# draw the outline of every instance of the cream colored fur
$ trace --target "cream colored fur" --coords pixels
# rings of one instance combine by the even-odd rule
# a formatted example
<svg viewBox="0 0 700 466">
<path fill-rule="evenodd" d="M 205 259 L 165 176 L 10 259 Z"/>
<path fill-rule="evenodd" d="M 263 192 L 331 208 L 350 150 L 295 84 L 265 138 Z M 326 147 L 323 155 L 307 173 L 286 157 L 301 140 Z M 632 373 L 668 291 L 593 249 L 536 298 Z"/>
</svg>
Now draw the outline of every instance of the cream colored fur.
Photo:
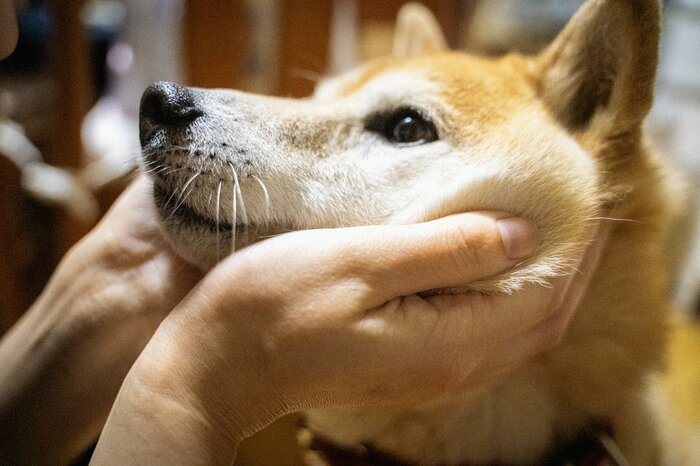
<svg viewBox="0 0 700 466">
<path fill-rule="evenodd" d="M 651 375 L 662 368 L 668 305 L 661 252 L 668 200 L 663 162 L 650 150 L 640 127 L 652 101 L 659 32 L 659 3 L 653 0 L 589 0 L 558 39 L 538 57 L 509 56 L 492 61 L 443 50 L 444 40 L 427 10 L 412 5 L 400 14 L 395 49 L 399 56 L 370 63 L 358 70 L 322 83 L 313 98 L 299 101 L 258 96 L 227 90 L 193 90 L 204 115 L 186 132 L 171 135 L 144 150 L 158 153 L 169 168 L 154 176 L 157 186 L 212 223 L 219 220 L 219 230 L 193 222 L 160 199 L 166 231 L 182 256 L 206 269 L 230 251 L 233 230 L 237 249 L 268 235 L 290 230 L 367 224 L 419 222 L 467 210 L 505 210 L 534 220 L 542 237 L 537 256 L 506 274 L 471 286 L 489 292 L 512 292 L 529 282 L 545 283 L 570 269 L 583 248 L 590 222 L 603 213 L 614 219 L 605 255 L 575 319 L 559 347 L 520 368 L 504 382 L 477 393 L 446 396 L 425 405 L 322 410 L 307 414 L 313 429 L 343 446 L 367 442 L 400 458 L 424 464 L 464 463 L 535 464 L 554 444 L 574 434 L 594 418 L 612 422 L 617 442 L 633 465 L 662 464 L 664 455 L 649 393 Z M 440 140 L 429 144 L 398 148 L 364 128 L 367 115 L 401 107 L 418 108 L 436 124 Z"/>
</svg>

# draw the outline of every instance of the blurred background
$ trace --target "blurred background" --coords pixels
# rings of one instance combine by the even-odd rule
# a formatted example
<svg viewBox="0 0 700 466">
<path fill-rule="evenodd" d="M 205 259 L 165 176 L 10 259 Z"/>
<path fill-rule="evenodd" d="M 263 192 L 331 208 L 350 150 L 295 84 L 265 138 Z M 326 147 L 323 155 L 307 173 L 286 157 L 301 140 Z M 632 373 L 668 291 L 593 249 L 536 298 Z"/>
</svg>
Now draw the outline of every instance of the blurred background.
<svg viewBox="0 0 700 466">
<path fill-rule="evenodd" d="M 152 81 L 165 80 L 201 87 L 230 87 L 259 93 L 299 97 L 308 96 L 321 76 L 342 72 L 367 59 L 390 53 L 394 19 L 402 0 L 14 0 L 19 16 L 20 35 L 17 50 L 0 64 L 0 243 L 3 249 L 0 279 L 0 336 L 31 305 L 62 255 L 95 224 L 133 175 L 139 151 L 137 115 L 140 93 Z M 667 0 L 657 101 L 648 124 L 657 146 L 687 175 L 688 200 L 668 242 L 675 300 L 683 310 L 697 313 L 700 284 L 700 244 L 696 231 L 700 166 L 700 0 Z M 495 56 L 513 50 L 532 54 L 553 38 L 583 1 L 579 0 L 423 0 L 424 4 L 434 11 L 452 47 Z M 246 463 L 245 448 L 237 462 Z"/>
<path fill-rule="evenodd" d="M 365 60 L 390 53 L 394 19 L 402 0 L 14 0 L 19 16 L 20 35 L 17 50 L 0 64 L 0 243 L 3 247 L 3 269 L 0 275 L 0 333 L 7 329 L 32 303 L 63 253 L 93 226 L 133 175 L 139 151 L 137 121 L 140 94 L 149 83 L 164 79 L 201 87 L 231 87 L 259 93 L 299 97 L 309 95 L 320 76 L 344 71 Z M 687 176 L 689 200 L 668 244 L 674 275 L 674 295 L 682 308 L 697 312 L 700 283 L 700 252 L 695 235 L 697 190 L 700 178 L 700 0 L 665 1 L 665 22 L 657 103 L 648 124 L 656 143 Z M 576 0 L 424 0 L 442 24 L 450 46 L 495 56 L 509 51 L 536 52 L 558 32 L 583 1 Z"/>
</svg>

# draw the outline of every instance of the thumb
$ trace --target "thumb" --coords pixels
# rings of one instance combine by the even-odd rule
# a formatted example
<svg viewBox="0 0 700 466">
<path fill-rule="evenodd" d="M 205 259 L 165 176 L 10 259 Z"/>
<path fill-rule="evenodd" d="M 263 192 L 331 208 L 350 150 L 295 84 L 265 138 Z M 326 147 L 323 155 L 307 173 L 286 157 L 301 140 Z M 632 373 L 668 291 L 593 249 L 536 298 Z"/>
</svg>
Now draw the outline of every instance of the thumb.
<svg viewBox="0 0 700 466">
<path fill-rule="evenodd" d="M 334 245 L 339 260 L 335 261 L 338 275 L 350 272 L 359 276 L 351 277 L 364 281 L 372 292 L 370 305 L 379 305 L 391 299 L 433 289 L 462 286 L 506 271 L 534 253 L 537 247 L 537 234 L 535 228 L 529 221 L 500 213 L 467 213 L 447 217 L 422 224 L 351 228 L 353 241 L 348 241 L 348 234 L 338 236 L 338 244 Z"/>
</svg>

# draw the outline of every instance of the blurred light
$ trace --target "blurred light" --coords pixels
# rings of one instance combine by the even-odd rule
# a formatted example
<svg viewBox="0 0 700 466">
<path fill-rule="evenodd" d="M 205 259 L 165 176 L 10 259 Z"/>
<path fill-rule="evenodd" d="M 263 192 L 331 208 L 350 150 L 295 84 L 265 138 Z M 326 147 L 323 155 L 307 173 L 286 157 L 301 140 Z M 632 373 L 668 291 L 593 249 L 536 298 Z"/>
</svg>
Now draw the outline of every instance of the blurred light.
<svg viewBox="0 0 700 466">
<path fill-rule="evenodd" d="M 107 58 L 107 64 L 109 69 L 116 74 L 124 74 L 130 69 L 134 61 L 134 52 L 131 46 L 125 43 L 117 43 L 108 51 Z"/>
<path fill-rule="evenodd" d="M 113 0 L 92 0 L 85 4 L 81 12 L 81 20 L 90 27 L 103 30 L 107 30 L 115 32 L 119 30 L 124 22 L 126 17 L 126 8 L 121 2 Z"/>
</svg>

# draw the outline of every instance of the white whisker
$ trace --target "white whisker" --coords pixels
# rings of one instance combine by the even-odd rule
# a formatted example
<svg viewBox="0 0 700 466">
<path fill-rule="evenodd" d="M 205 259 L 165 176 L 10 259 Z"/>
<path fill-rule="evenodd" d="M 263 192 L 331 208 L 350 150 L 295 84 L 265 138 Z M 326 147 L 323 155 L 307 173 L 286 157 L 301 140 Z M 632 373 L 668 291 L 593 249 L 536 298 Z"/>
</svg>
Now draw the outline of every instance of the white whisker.
<svg viewBox="0 0 700 466">
<path fill-rule="evenodd" d="M 170 203 L 174 197 L 178 192 L 178 191 L 179 190 L 175 189 L 168 198 L 163 206 L 167 207 L 171 204 Z M 183 187 L 179 192 L 180 192 L 179 196 L 182 196 L 183 193 L 190 181 L 200 174 L 200 172 L 199 172 L 193 176 Z M 179 198 L 178 196 L 178 200 L 179 202 Z"/>
<path fill-rule="evenodd" d="M 247 243 L 248 239 L 249 229 L 248 231 L 249 221 L 245 205 L 243 194 L 240 185 L 239 179 L 236 171 L 233 164 L 229 163 L 229 167 L 231 168 L 232 175 L 234 182 L 234 187 L 236 191 L 237 197 L 240 202 L 242 220 L 245 230 L 245 234 L 244 239 Z"/>
<path fill-rule="evenodd" d="M 164 205 L 166 208 L 169 206 L 171 201 L 178 191 L 177 190 L 173 190 L 173 191 L 166 201 Z"/>
<path fill-rule="evenodd" d="M 219 181 L 217 190 L 215 215 L 216 221 L 216 240 L 217 258 L 217 262 L 219 262 L 221 257 L 220 256 L 220 203 L 221 191 L 222 183 Z"/>
<path fill-rule="evenodd" d="M 176 213 L 179 208 L 185 201 L 194 190 L 194 189 L 190 190 L 186 195 L 185 192 L 193 181 L 202 173 L 199 171 L 188 180 L 180 191 L 180 196 L 179 194 L 178 200 L 175 206 L 170 214 L 166 220 L 166 221 Z M 166 206 L 168 205 L 166 202 Z M 171 197 L 172 199 L 172 194 Z"/>
<path fill-rule="evenodd" d="M 158 172 L 159 175 L 169 175 L 187 169 L 187 167 L 182 167 L 178 168 L 172 167 L 168 167 L 168 169 L 161 171 L 163 172 Z"/>
<path fill-rule="evenodd" d="M 160 165 L 154 165 L 156 166 L 148 167 L 142 170 L 143 173 L 150 174 L 154 174 L 164 169 L 164 166 Z"/>
<path fill-rule="evenodd" d="M 248 223 L 248 218 L 243 197 L 237 173 L 235 169 L 231 163 L 229 163 L 232 173 L 234 179 L 235 187 L 240 203 L 242 220 L 245 225 L 249 224 Z"/>
<path fill-rule="evenodd" d="M 259 185 L 263 193 L 265 205 L 265 220 L 268 221 L 270 220 L 270 198 L 269 193 L 266 187 L 262 181 L 256 176 L 252 174 L 252 176 L 256 181 Z"/>
<path fill-rule="evenodd" d="M 237 223 L 237 204 L 235 184 L 237 182 L 237 178 L 232 178 L 232 183 L 231 187 L 232 191 L 232 214 L 231 229 L 232 233 L 231 242 L 231 249 L 230 253 L 232 254 L 235 252 Z"/>
<path fill-rule="evenodd" d="M 183 196 L 190 185 L 201 173 L 201 171 L 199 171 L 194 175 L 184 184 L 180 194 L 179 199 L 178 208 L 184 201 Z M 189 193 L 184 197 L 186 198 L 189 194 Z M 191 189 L 190 194 L 192 191 Z"/>
</svg>

